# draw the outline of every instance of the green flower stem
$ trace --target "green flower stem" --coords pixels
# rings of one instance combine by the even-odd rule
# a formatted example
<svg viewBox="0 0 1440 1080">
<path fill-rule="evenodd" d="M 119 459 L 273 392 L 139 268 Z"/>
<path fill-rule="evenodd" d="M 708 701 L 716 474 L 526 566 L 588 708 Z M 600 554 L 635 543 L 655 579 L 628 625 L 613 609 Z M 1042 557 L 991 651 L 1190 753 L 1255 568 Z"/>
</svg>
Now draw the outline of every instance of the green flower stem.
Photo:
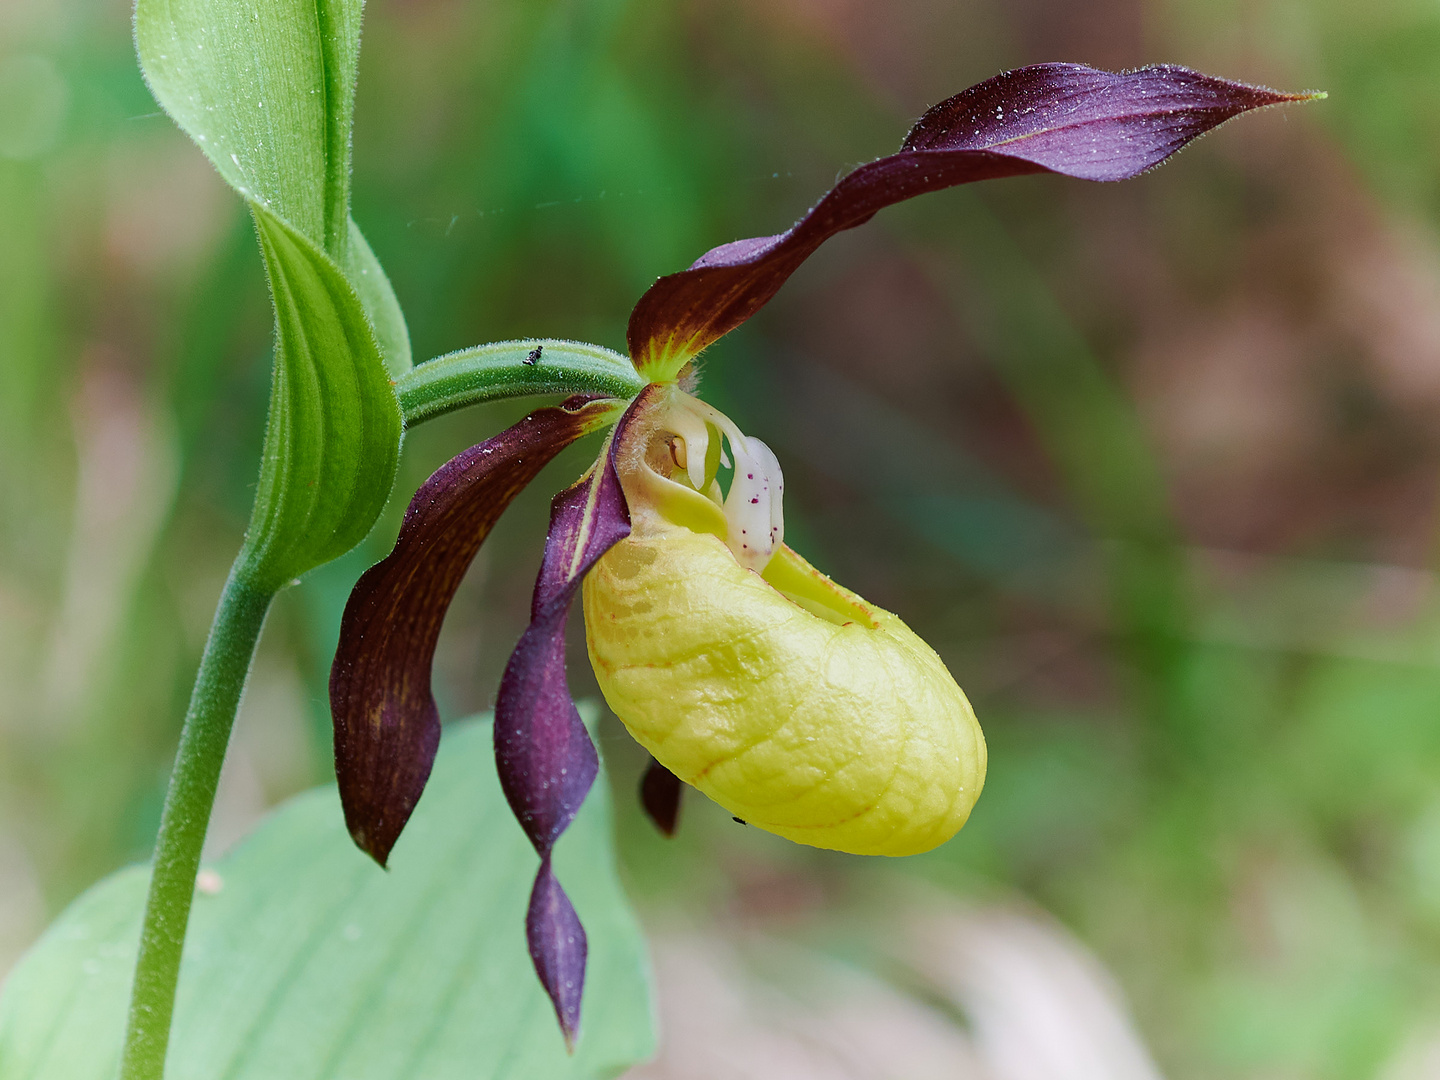
<svg viewBox="0 0 1440 1080">
<path fill-rule="evenodd" d="M 158 835 L 136 969 L 121 1070 L 121 1080 L 162 1080 L 184 939 L 205 837 L 230 734 L 273 592 L 256 588 L 243 577 L 243 553 L 224 588 L 203 654 L 181 736 Z"/>
<path fill-rule="evenodd" d="M 639 393 L 647 383 L 625 356 L 599 346 L 566 340 L 537 339 L 492 343 L 448 354 L 415 367 L 397 380 L 396 387 L 407 426 L 480 402 L 531 395 L 593 393 L 628 399 Z"/>
</svg>

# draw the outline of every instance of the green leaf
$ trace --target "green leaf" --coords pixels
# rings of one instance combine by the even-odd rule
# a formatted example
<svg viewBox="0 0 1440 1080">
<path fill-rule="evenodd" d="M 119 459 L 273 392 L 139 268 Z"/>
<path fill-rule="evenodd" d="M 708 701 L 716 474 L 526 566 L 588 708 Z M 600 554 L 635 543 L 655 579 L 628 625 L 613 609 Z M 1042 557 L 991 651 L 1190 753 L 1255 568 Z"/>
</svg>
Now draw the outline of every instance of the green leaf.
<svg viewBox="0 0 1440 1080">
<path fill-rule="evenodd" d="M 387 278 L 349 214 L 350 139 L 363 3 L 359 0 L 138 0 L 135 21 L 136 42 L 143 72 L 157 101 L 202 149 L 230 185 L 250 203 L 289 223 L 342 267 L 361 299 L 391 371 L 397 374 L 412 366 L 403 317 Z"/>
<path fill-rule="evenodd" d="M 392 378 L 398 379 L 412 368 L 413 361 L 407 326 L 402 309 L 390 283 L 368 243 L 352 218 L 349 223 L 350 240 L 346 254 L 345 272 L 360 298 L 369 317 L 388 372 Z"/>
<path fill-rule="evenodd" d="M 363 0 L 138 0 L 135 21 L 136 42 L 144 74 L 157 100 L 202 149 L 233 188 L 274 215 L 280 216 L 343 265 L 342 248 L 348 243 L 350 136 Z"/>
<path fill-rule="evenodd" d="M 214 867 L 221 891 L 197 894 L 181 979 L 167 1076 L 172 1080 L 459 1080 L 544 1077 L 548 1080 L 616 1075 L 654 1050 L 644 946 L 615 876 L 607 789 L 602 778 L 556 850 L 557 867 L 587 928 L 591 951 L 582 1030 L 574 1057 L 567 1056 L 550 1003 L 541 991 L 525 948 L 524 915 L 537 858 L 506 805 L 496 780 L 489 723 L 468 722 L 447 726 L 430 784 L 385 872 L 356 849 L 345 831 L 336 792 L 330 787 L 303 794 L 275 812 L 244 844 Z M 0 1000 L 0 1076 L 8 1080 L 109 1080 L 116 1068 L 148 872 L 134 867 L 114 875 L 77 900 L 15 969 Z"/>
<path fill-rule="evenodd" d="M 253 208 L 276 311 L 275 365 L 261 476 L 246 544 L 245 571 L 259 586 L 273 588 L 348 551 L 363 539 L 382 510 L 395 477 L 402 434 L 402 414 L 357 295 L 336 265 L 288 223 L 258 207 Z"/>
</svg>

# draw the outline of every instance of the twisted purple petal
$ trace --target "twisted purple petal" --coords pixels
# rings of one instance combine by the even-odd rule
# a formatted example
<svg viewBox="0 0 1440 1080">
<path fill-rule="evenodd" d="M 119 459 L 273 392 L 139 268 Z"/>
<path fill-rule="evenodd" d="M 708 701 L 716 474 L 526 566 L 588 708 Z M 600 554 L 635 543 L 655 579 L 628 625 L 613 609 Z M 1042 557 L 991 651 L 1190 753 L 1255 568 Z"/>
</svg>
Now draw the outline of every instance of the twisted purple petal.
<svg viewBox="0 0 1440 1080">
<path fill-rule="evenodd" d="M 537 850 L 543 856 L 574 817 L 596 774 L 599 760 L 569 693 L 565 669 L 565 625 L 573 597 L 588 569 L 609 547 L 629 534 L 628 510 L 609 455 L 590 475 L 554 498 L 549 535 L 532 605 L 532 620 L 512 653 L 501 682 L 496 705 L 495 739 L 500 779 L 510 805 Z"/>
<path fill-rule="evenodd" d="M 337 774 L 347 825 L 356 844 L 383 865 L 426 785 L 438 744 L 441 729 L 430 682 L 434 649 L 448 605 L 485 537 L 509 503 L 563 447 L 608 422 L 617 409 L 614 400 L 573 397 L 558 407 L 537 410 L 507 430 L 449 461 L 423 484 L 409 506 L 392 553 L 361 576 L 346 605 L 330 682 Z"/>
<path fill-rule="evenodd" d="M 644 392 L 619 423 L 604 456 L 586 477 L 554 498 L 545 551 L 532 602 L 532 620 L 514 650 L 503 675 L 496 704 L 494 734 L 499 777 L 510 806 L 542 859 L 527 919 L 527 938 L 538 975 L 553 1003 L 568 1045 L 573 1046 L 579 1026 L 586 957 L 584 930 L 549 864 L 554 843 L 574 818 L 598 771 L 598 756 L 570 696 L 565 670 L 565 626 L 572 601 L 586 573 L 607 550 L 630 533 L 629 512 L 614 465 L 614 449 L 637 406 L 650 395 Z"/>
<path fill-rule="evenodd" d="M 1081 65 L 1052 63 L 1016 69 L 976 85 L 930 109 L 913 127 L 898 152 L 850 172 L 788 231 L 774 236 L 734 241 L 711 250 L 686 270 L 661 278 L 646 292 L 632 312 L 627 333 L 631 357 L 643 375 L 671 377 L 684 362 L 756 313 L 822 242 L 839 232 L 863 224 L 881 208 L 925 193 L 980 180 L 1046 171 L 1091 180 L 1123 180 L 1149 169 L 1204 132 L 1244 111 L 1314 96 L 1287 94 L 1207 76 L 1181 67 L 1160 65 L 1123 73 L 1109 73 Z"/>
</svg>

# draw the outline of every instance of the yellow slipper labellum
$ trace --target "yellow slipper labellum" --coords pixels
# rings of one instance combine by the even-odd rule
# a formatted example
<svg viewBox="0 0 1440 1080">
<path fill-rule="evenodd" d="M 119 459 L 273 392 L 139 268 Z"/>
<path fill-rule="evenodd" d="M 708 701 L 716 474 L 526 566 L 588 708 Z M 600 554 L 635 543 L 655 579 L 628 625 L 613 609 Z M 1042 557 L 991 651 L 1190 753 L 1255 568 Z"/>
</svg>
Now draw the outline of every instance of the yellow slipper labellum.
<svg viewBox="0 0 1440 1080">
<path fill-rule="evenodd" d="M 927 851 L 953 836 L 965 822 L 981 790 L 987 764 L 983 735 L 965 696 L 935 653 L 899 619 L 825 577 L 782 542 L 780 469 L 768 447 L 740 433 L 726 417 L 674 387 L 656 387 L 646 417 L 637 417 L 616 460 L 631 512 L 633 534 L 606 553 L 582 586 L 588 654 L 607 703 L 640 743 L 674 774 L 753 826 L 804 844 L 861 854 L 906 855 Z M 736 472 L 723 502 L 714 475 L 721 432 L 728 441 Z"/>
</svg>

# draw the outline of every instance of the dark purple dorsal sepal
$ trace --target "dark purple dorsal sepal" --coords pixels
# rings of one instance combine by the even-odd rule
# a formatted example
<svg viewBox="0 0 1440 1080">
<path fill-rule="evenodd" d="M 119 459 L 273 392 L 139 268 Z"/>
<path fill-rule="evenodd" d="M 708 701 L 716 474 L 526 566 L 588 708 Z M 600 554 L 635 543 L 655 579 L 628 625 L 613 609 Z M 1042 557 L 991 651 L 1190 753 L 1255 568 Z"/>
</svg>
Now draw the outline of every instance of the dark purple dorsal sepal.
<svg viewBox="0 0 1440 1080">
<path fill-rule="evenodd" d="M 614 464 L 614 452 L 632 415 L 650 395 L 644 392 L 621 419 L 604 454 L 586 477 L 553 499 L 550 528 L 532 603 L 532 619 L 507 663 L 497 698 L 494 733 L 498 773 L 507 801 L 542 859 L 527 920 L 527 935 L 538 976 L 553 1004 L 569 1046 L 578 1034 L 586 955 L 585 941 L 579 920 L 550 868 L 550 854 L 557 839 L 575 817 L 598 772 L 598 755 L 571 698 L 565 671 L 565 626 L 573 598 L 587 572 L 607 550 L 630 533 L 629 512 Z"/>
<path fill-rule="evenodd" d="M 673 837 L 677 829 L 683 788 L 682 782 L 663 765 L 652 757 L 648 766 L 642 777 L 639 791 L 642 807 L 655 825 L 666 837 Z"/>
<path fill-rule="evenodd" d="M 383 865 L 425 787 L 438 745 L 440 726 L 430 681 L 435 646 L 448 605 L 481 544 L 507 505 L 562 448 L 613 418 L 618 402 L 575 396 L 559 406 L 536 410 L 508 429 L 452 459 L 429 478 L 410 503 L 392 553 L 361 576 L 347 603 L 330 680 L 337 774 L 347 825 L 356 844 Z"/>
<path fill-rule="evenodd" d="M 1132 177 L 1156 165 L 1196 137 L 1243 111 L 1315 96 L 1287 94 L 1212 77 L 1179 67 L 1164 64 L 1116 74 L 1081 65 L 1054 63 L 1016 69 L 976 85 L 925 112 L 897 151 L 846 174 L 797 224 L 779 235 L 730 242 L 708 252 L 686 270 L 660 278 L 642 297 L 631 314 L 627 335 L 631 356 L 642 373 L 686 360 L 755 314 L 819 245 L 836 233 L 863 224 L 880 209 L 918 195 L 969 182 L 1041 172 L 1094 180 L 1117 180 Z"/>
</svg>

